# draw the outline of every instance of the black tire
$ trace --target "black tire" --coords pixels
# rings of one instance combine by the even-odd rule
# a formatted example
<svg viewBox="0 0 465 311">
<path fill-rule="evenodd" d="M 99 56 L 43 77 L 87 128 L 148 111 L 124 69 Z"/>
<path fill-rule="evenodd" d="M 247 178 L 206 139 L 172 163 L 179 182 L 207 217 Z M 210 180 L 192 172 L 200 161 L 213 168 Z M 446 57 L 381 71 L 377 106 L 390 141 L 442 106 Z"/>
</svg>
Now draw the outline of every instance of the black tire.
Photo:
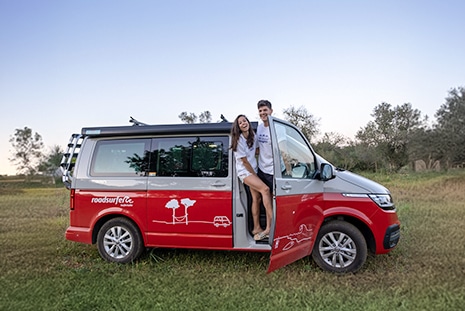
<svg viewBox="0 0 465 311">
<path fill-rule="evenodd" d="M 355 273 L 362 267 L 366 260 L 367 256 L 367 246 L 366 241 L 362 233 L 353 225 L 344 221 L 337 220 L 326 223 L 322 226 L 319 232 L 313 248 L 312 255 L 313 259 L 321 269 L 336 273 Z"/>
<path fill-rule="evenodd" d="M 144 249 L 142 238 L 137 226 L 127 218 L 119 217 L 118 218 L 114 218 L 106 222 L 101 228 L 98 233 L 97 240 L 97 245 L 100 256 L 107 261 L 119 263 L 128 263 L 137 259 L 142 253 Z"/>
</svg>

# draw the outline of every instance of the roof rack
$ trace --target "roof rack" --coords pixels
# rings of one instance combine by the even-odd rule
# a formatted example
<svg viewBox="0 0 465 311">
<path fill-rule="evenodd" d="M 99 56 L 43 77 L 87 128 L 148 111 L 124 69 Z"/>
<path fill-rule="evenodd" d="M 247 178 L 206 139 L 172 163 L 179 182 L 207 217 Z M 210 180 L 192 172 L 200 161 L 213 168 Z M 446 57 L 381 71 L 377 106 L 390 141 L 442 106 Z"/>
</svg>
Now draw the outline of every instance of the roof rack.
<svg viewBox="0 0 465 311">
<path fill-rule="evenodd" d="M 132 125 L 135 126 L 144 126 L 148 125 L 148 124 L 141 122 L 135 119 L 131 116 L 130 117 L 129 122 L 134 124 Z"/>
</svg>

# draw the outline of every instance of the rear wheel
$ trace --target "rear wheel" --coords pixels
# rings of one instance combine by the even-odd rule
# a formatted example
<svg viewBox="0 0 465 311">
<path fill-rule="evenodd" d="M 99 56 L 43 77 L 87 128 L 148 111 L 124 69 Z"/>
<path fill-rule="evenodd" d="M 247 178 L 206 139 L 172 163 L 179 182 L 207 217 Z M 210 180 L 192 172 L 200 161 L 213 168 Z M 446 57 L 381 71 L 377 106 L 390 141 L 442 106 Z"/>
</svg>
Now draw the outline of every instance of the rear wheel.
<svg viewBox="0 0 465 311">
<path fill-rule="evenodd" d="M 365 239 L 362 233 L 353 225 L 347 222 L 338 220 L 332 221 L 322 226 L 315 242 L 312 254 L 313 260 L 324 270 L 337 273 L 357 272 L 362 267 L 366 260 L 367 254 L 367 247 Z"/>
<path fill-rule="evenodd" d="M 124 263 L 128 263 L 138 258 L 141 254 L 143 250 L 143 241 L 137 226 L 131 221 L 125 218 L 120 217 L 118 218 L 114 218 L 106 222 L 101 228 L 98 233 L 97 240 L 97 244 L 98 250 L 102 258 L 111 262 Z"/>
</svg>

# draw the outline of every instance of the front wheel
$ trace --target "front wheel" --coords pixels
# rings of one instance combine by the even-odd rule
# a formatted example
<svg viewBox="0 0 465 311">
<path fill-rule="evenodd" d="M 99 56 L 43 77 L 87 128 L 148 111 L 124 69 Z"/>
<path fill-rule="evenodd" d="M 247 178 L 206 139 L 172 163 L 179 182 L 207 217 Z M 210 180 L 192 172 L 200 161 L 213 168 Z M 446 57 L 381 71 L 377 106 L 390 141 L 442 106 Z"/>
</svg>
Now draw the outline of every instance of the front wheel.
<svg viewBox="0 0 465 311">
<path fill-rule="evenodd" d="M 110 262 L 123 263 L 128 263 L 138 258 L 141 254 L 143 250 L 143 241 L 137 226 L 131 221 L 125 218 L 120 217 L 118 218 L 114 218 L 106 222 L 101 228 L 98 233 L 97 242 L 98 251 L 102 258 Z"/>
<path fill-rule="evenodd" d="M 365 262 L 367 257 L 367 247 L 365 239 L 361 232 L 353 225 L 347 222 L 338 220 L 332 221 L 322 226 L 319 232 L 312 252 L 312 256 L 317 265 L 324 270 L 337 273 L 353 273 L 359 270 Z"/>
</svg>

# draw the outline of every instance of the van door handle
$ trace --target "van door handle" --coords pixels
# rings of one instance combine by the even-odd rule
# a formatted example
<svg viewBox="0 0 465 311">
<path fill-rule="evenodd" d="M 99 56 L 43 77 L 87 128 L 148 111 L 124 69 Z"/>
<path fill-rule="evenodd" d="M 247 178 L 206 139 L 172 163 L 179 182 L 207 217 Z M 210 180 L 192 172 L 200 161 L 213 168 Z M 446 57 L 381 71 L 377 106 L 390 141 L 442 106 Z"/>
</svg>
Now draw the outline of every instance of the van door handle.
<svg viewBox="0 0 465 311">
<path fill-rule="evenodd" d="M 292 186 L 287 184 L 288 185 L 282 185 L 281 188 L 283 190 L 291 190 L 292 188 Z"/>
<path fill-rule="evenodd" d="M 220 182 L 216 182 L 212 184 L 211 185 L 211 186 L 216 187 L 224 187 L 227 185 L 224 183 Z"/>
</svg>

